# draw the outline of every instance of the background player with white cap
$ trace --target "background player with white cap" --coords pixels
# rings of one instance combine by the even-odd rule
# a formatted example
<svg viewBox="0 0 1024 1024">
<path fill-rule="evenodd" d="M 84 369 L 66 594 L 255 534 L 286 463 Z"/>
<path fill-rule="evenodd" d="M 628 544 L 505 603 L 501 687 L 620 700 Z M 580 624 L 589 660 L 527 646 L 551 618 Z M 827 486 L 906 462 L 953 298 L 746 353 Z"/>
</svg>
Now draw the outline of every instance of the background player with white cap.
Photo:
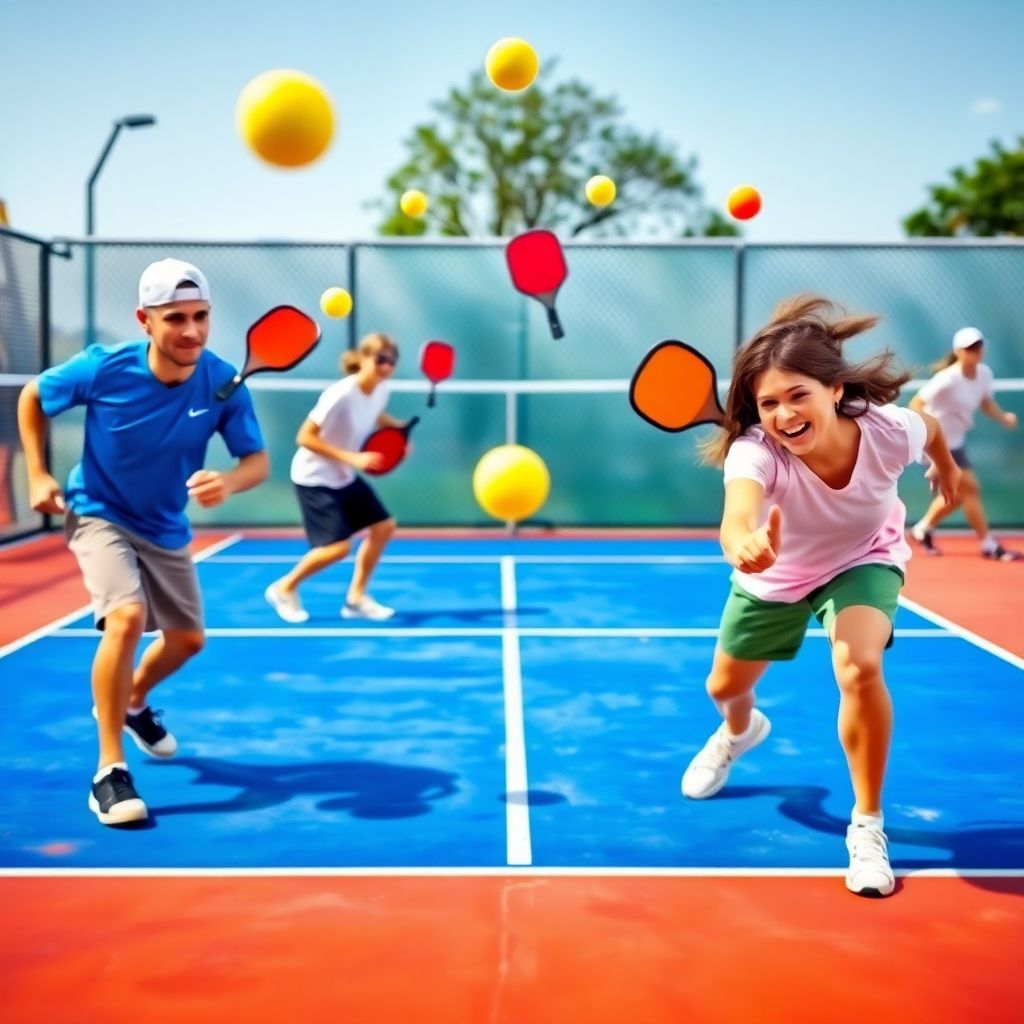
<svg viewBox="0 0 1024 1024">
<path fill-rule="evenodd" d="M 1002 409 L 993 398 L 993 371 L 982 361 L 985 339 L 978 327 L 963 327 L 954 334 L 952 352 L 936 365 L 934 376 L 909 403 L 913 410 L 926 412 L 938 420 L 943 428 L 952 454 L 962 473 L 958 500 L 948 505 L 940 495 L 935 498 L 926 513 L 910 531 L 912 538 L 930 554 L 942 554 L 934 543 L 933 530 L 943 519 L 962 505 L 968 522 L 979 538 L 984 557 L 1002 561 L 1015 561 L 1022 557 L 1020 553 L 1006 549 L 991 535 L 981 499 L 980 486 L 966 450 L 966 435 L 973 425 L 974 413 L 978 409 L 1008 429 L 1016 428 L 1018 420 L 1015 414 Z M 931 467 L 927 476 L 932 477 Z"/>
</svg>

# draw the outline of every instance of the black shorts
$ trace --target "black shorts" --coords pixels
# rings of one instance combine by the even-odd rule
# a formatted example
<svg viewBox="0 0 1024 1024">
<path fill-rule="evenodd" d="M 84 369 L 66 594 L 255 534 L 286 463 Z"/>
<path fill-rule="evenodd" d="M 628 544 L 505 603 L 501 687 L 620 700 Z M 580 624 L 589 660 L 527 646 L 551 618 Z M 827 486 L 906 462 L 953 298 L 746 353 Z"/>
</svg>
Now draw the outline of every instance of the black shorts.
<svg viewBox="0 0 1024 1024">
<path fill-rule="evenodd" d="M 353 482 L 341 488 L 318 486 L 295 485 L 301 510 L 305 532 L 312 547 L 321 547 L 345 540 L 361 530 L 390 518 L 389 513 L 368 483 L 362 477 L 357 477 Z"/>
<path fill-rule="evenodd" d="M 959 468 L 969 470 L 973 468 L 964 445 L 959 448 L 951 450 L 951 454 L 956 464 Z"/>
</svg>

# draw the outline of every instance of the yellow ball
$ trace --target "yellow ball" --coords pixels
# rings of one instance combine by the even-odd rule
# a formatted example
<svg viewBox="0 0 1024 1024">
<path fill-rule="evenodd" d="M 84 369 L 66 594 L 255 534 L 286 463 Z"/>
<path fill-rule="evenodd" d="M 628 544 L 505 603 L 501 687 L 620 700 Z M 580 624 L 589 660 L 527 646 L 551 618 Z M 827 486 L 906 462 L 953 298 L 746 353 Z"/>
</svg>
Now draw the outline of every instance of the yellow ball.
<svg viewBox="0 0 1024 1024">
<path fill-rule="evenodd" d="M 532 450 L 520 445 L 502 445 L 489 450 L 479 461 L 473 473 L 472 485 L 475 498 L 486 513 L 501 521 L 519 521 L 535 514 L 547 499 L 550 488 L 550 477 L 544 461 Z"/>
<path fill-rule="evenodd" d="M 339 287 L 332 287 L 324 291 L 320 299 L 320 307 L 327 316 L 334 318 L 345 318 L 351 311 L 354 302 L 349 292 Z"/>
<path fill-rule="evenodd" d="M 330 144 L 334 129 L 334 117 L 331 101 L 321 85 L 313 78 L 299 71 L 281 69 L 264 72 L 252 79 L 241 92 L 236 107 L 236 120 L 239 132 L 246 143 L 257 155 L 267 162 L 279 167 L 300 167 L 319 158 Z"/>
<path fill-rule="evenodd" d="M 499 40 L 489 49 L 485 61 L 486 72 L 492 83 L 500 89 L 507 91 L 517 91 L 527 88 L 536 78 L 539 68 L 539 62 L 536 52 L 525 40 L 514 37 L 507 37 Z"/>
<path fill-rule="evenodd" d="M 589 179 L 585 187 L 585 193 L 589 202 L 596 207 L 606 207 L 616 198 L 616 185 L 612 179 L 604 175 L 595 175 Z"/>
<path fill-rule="evenodd" d="M 400 199 L 400 208 L 405 215 L 414 218 L 418 218 L 424 215 L 428 207 L 428 197 L 420 190 L 413 189 L 404 192 Z"/>
</svg>

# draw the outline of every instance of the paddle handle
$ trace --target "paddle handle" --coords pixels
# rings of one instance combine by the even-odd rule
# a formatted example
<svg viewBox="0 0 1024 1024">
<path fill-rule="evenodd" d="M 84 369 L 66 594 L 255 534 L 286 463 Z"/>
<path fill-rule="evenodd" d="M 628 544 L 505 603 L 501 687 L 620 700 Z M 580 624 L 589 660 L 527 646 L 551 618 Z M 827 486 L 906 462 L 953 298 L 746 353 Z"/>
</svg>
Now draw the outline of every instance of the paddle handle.
<svg viewBox="0 0 1024 1024">
<path fill-rule="evenodd" d="M 217 391 L 216 396 L 219 400 L 227 400 L 237 389 L 241 385 L 243 378 L 241 374 L 237 374 L 225 384 Z"/>
<path fill-rule="evenodd" d="M 564 331 L 557 313 L 553 305 L 546 306 L 548 317 L 548 321 L 553 339 L 560 339 L 564 337 Z"/>
<path fill-rule="evenodd" d="M 413 416 L 401 429 L 403 435 L 407 440 L 411 433 L 411 432 L 420 420 L 420 416 Z"/>
<path fill-rule="evenodd" d="M 433 408 L 435 405 L 435 398 L 436 384 L 432 384 L 428 395 L 427 404 L 426 402 L 428 408 Z"/>
</svg>

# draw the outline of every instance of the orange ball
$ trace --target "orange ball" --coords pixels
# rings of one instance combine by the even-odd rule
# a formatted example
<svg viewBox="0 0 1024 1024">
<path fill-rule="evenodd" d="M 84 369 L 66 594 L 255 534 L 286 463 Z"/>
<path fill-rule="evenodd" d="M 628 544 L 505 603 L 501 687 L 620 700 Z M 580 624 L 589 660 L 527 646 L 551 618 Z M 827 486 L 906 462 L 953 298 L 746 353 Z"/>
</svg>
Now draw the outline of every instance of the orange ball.
<svg viewBox="0 0 1024 1024">
<path fill-rule="evenodd" d="M 737 220 L 747 220 L 752 218 L 761 211 L 762 200 L 759 192 L 753 186 L 743 185 L 731 190 L 727 200 L 727 207 L 730 214 Z"/>
</svg>

